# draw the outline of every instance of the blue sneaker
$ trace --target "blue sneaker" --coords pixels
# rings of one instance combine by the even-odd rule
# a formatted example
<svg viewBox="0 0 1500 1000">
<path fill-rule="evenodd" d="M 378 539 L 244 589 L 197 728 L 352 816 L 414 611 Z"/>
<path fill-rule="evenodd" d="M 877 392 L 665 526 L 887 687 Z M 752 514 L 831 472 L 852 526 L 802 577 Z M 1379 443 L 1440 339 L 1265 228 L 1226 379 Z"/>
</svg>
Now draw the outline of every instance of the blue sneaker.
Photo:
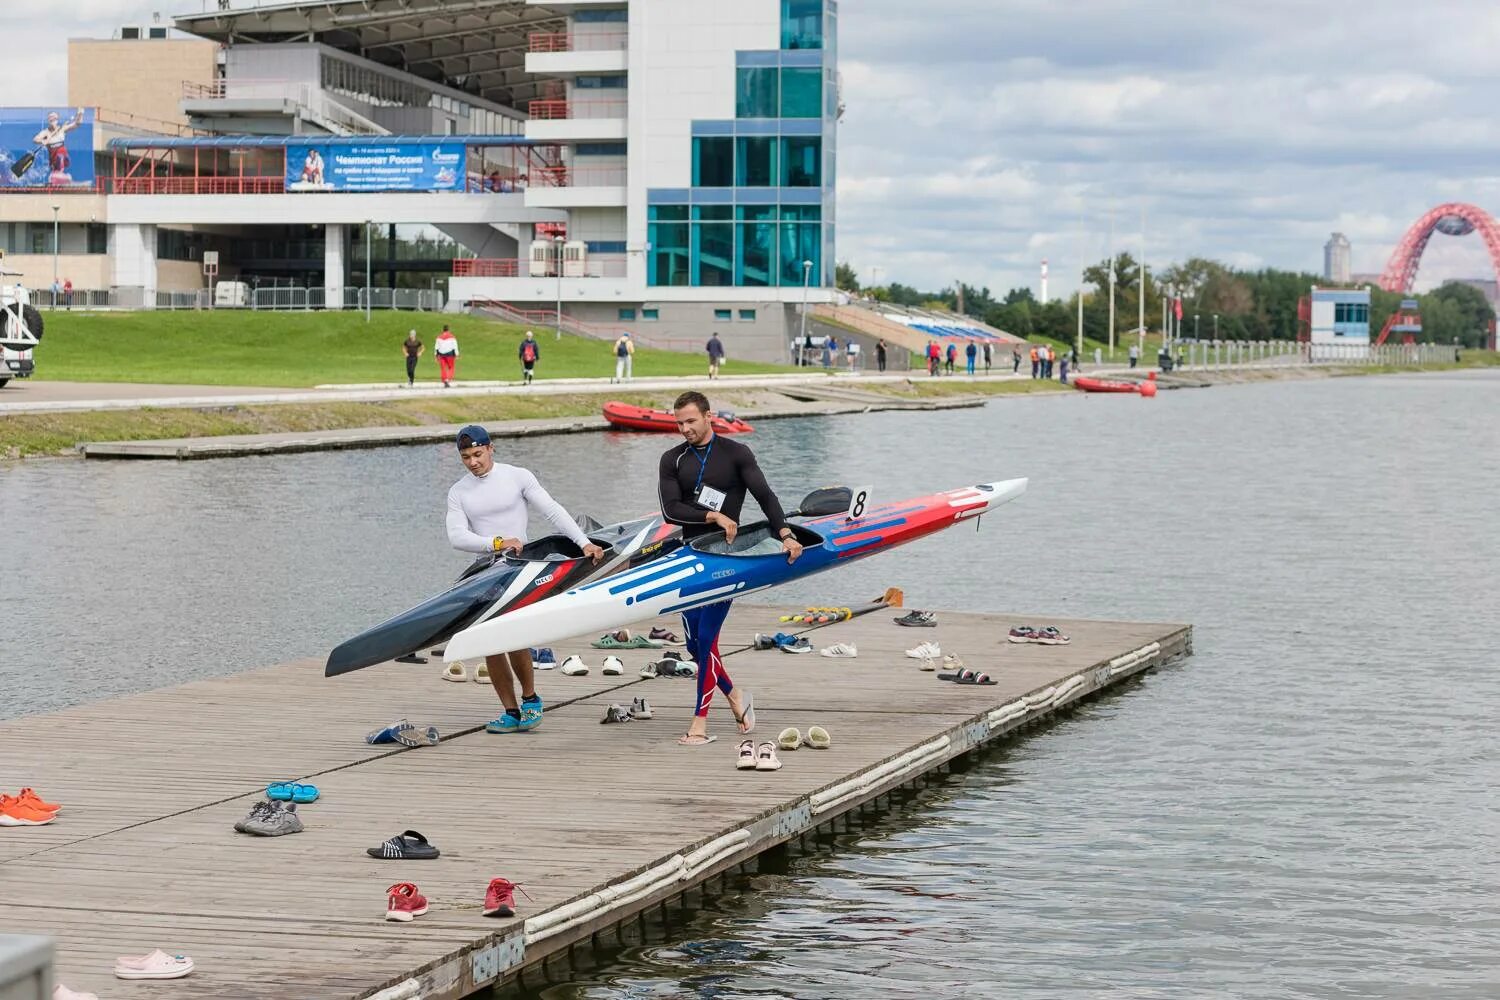
<svg viewBox="0 0 1500 1000">
<path fill-rule="evenodd" d="M 520 706 L 521 718 L 520 727 L 521 731 L 529 731 L 539 726 L 543 718 L 544 706 L 542 699 L 535 695 L 531 697 L 523 699 Z"/>
<path fill-rule="evenodd" d="M 485 728 L 488 733 L 499 734 L 517 733 L 524 731 L 523 721 L 511 715 L 507 712 L 497 719 L 487 723 Z"/>
</svg>

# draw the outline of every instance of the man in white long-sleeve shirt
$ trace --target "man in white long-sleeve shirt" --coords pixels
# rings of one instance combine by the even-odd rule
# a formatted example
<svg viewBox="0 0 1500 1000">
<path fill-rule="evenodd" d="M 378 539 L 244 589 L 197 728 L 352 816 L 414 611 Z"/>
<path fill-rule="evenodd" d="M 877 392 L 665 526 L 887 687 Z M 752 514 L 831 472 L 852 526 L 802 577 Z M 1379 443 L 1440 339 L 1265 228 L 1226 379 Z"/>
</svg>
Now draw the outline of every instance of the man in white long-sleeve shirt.
<svg viewBox="0 0 1500 1000">
<path fill-rule="evenodd" d="M 519 552 L 526 542 L 529 507 L 538 510 L 561 533 L 570 537 L 595 564 L 603 560 L 603 549 L 590 541 L 561 505 L 544 490 L 533 473 L 526 469 L 495 463 L 490 435 L 482 426 L 468 425 L 459 432 L 457 444 L 461 460 L 469 473 L 450 488 L 447 499 L 446 530 L 452 547 L 470 553 Z M 536 728 L 542 720 L 543 702 L 535 692 L 533 664 L 529 649 L 486 657 L 491 681 L 506 711 L 485 727 L 491 733 L 516 733 Z M 522 698 L 517 702 L 515 683 L 519 683 Z"/>
</svg>

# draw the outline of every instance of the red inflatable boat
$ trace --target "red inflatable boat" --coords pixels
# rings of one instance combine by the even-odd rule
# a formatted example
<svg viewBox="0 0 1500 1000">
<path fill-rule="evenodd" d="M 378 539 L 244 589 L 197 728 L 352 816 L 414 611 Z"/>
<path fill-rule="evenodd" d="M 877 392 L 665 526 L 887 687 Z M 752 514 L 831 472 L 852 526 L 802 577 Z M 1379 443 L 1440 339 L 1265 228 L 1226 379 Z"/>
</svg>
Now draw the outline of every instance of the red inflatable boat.
<svg viewBox="0 0 1500 1000">
<path fill-rule="evenodd" d="M 612 426 L 623 430 L 678 433 L 678 429 L 674 416 L 669 412 L 631 405 L 616 401 L 609 401 L 603 405 L 603 416 Z M 715 433 L 731 434 L 746 433 L 753 431 L 752 426 L 729 413 L 713 415 L 711 423 Z"/>
<path fill-rule="evenodd" d="M 1093 378 L 1084 376 L 1074 376 L 1071 381 L 1075 388 L 1087 392 L 1110 393 L 1136 393 L 1140 391 L 1140 384 L 1135 382 Z"/>
</svg>

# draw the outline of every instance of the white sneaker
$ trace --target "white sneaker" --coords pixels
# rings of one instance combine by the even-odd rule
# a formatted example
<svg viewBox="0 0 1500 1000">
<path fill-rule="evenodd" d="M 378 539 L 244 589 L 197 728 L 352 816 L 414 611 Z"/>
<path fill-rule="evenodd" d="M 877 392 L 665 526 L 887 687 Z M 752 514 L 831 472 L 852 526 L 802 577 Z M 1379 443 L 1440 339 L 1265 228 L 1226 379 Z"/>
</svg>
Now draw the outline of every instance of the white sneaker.
<svg viewBox="0 0 1500 1000">
<path fill-rule="evenodd" d="M 906 651 L 905 656 L 916 659 L 936 659 L 942 656 L 940 645 L 934 642 L 923 642 L 914 648 Z"/>
<path fill-rule="evenodd" d="M 570 676 L 587 675 L 590 671 L 590 667 L 577 655 L 570 655 L 564 660 L 559 668 L 562 674 Z"/>
<path fill-rule="evenodd" d="M 837 658 L 852 658 L 857 656 L 857 647 L 851 643 L 837 643 L 820 650 L 820 655 L 824 657 Z"/>
<path fill-rule="evenodd" d="M 610 676 L 616 676 L 623 675 L 624 671 L 624 666 L 619 657 L 611 655 L 604 658 L 601 672 L 605 675 Z"/>
</svg>

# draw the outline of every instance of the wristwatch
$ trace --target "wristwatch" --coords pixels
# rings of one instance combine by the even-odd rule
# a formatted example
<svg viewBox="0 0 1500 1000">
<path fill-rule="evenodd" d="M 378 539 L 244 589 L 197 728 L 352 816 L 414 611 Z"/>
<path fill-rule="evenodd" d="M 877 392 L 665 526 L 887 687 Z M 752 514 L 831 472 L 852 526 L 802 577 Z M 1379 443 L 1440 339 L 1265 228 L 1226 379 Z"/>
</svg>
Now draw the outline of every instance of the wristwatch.
<svg viewBox="0 0 1500 1000">
<path fill-rule="evenodd" d="M 503 536 L 495 536 L 492 540 L 492 549 L 497 552 L 502 551 L 504 544 L 504 540 Z"/>
</svg>

